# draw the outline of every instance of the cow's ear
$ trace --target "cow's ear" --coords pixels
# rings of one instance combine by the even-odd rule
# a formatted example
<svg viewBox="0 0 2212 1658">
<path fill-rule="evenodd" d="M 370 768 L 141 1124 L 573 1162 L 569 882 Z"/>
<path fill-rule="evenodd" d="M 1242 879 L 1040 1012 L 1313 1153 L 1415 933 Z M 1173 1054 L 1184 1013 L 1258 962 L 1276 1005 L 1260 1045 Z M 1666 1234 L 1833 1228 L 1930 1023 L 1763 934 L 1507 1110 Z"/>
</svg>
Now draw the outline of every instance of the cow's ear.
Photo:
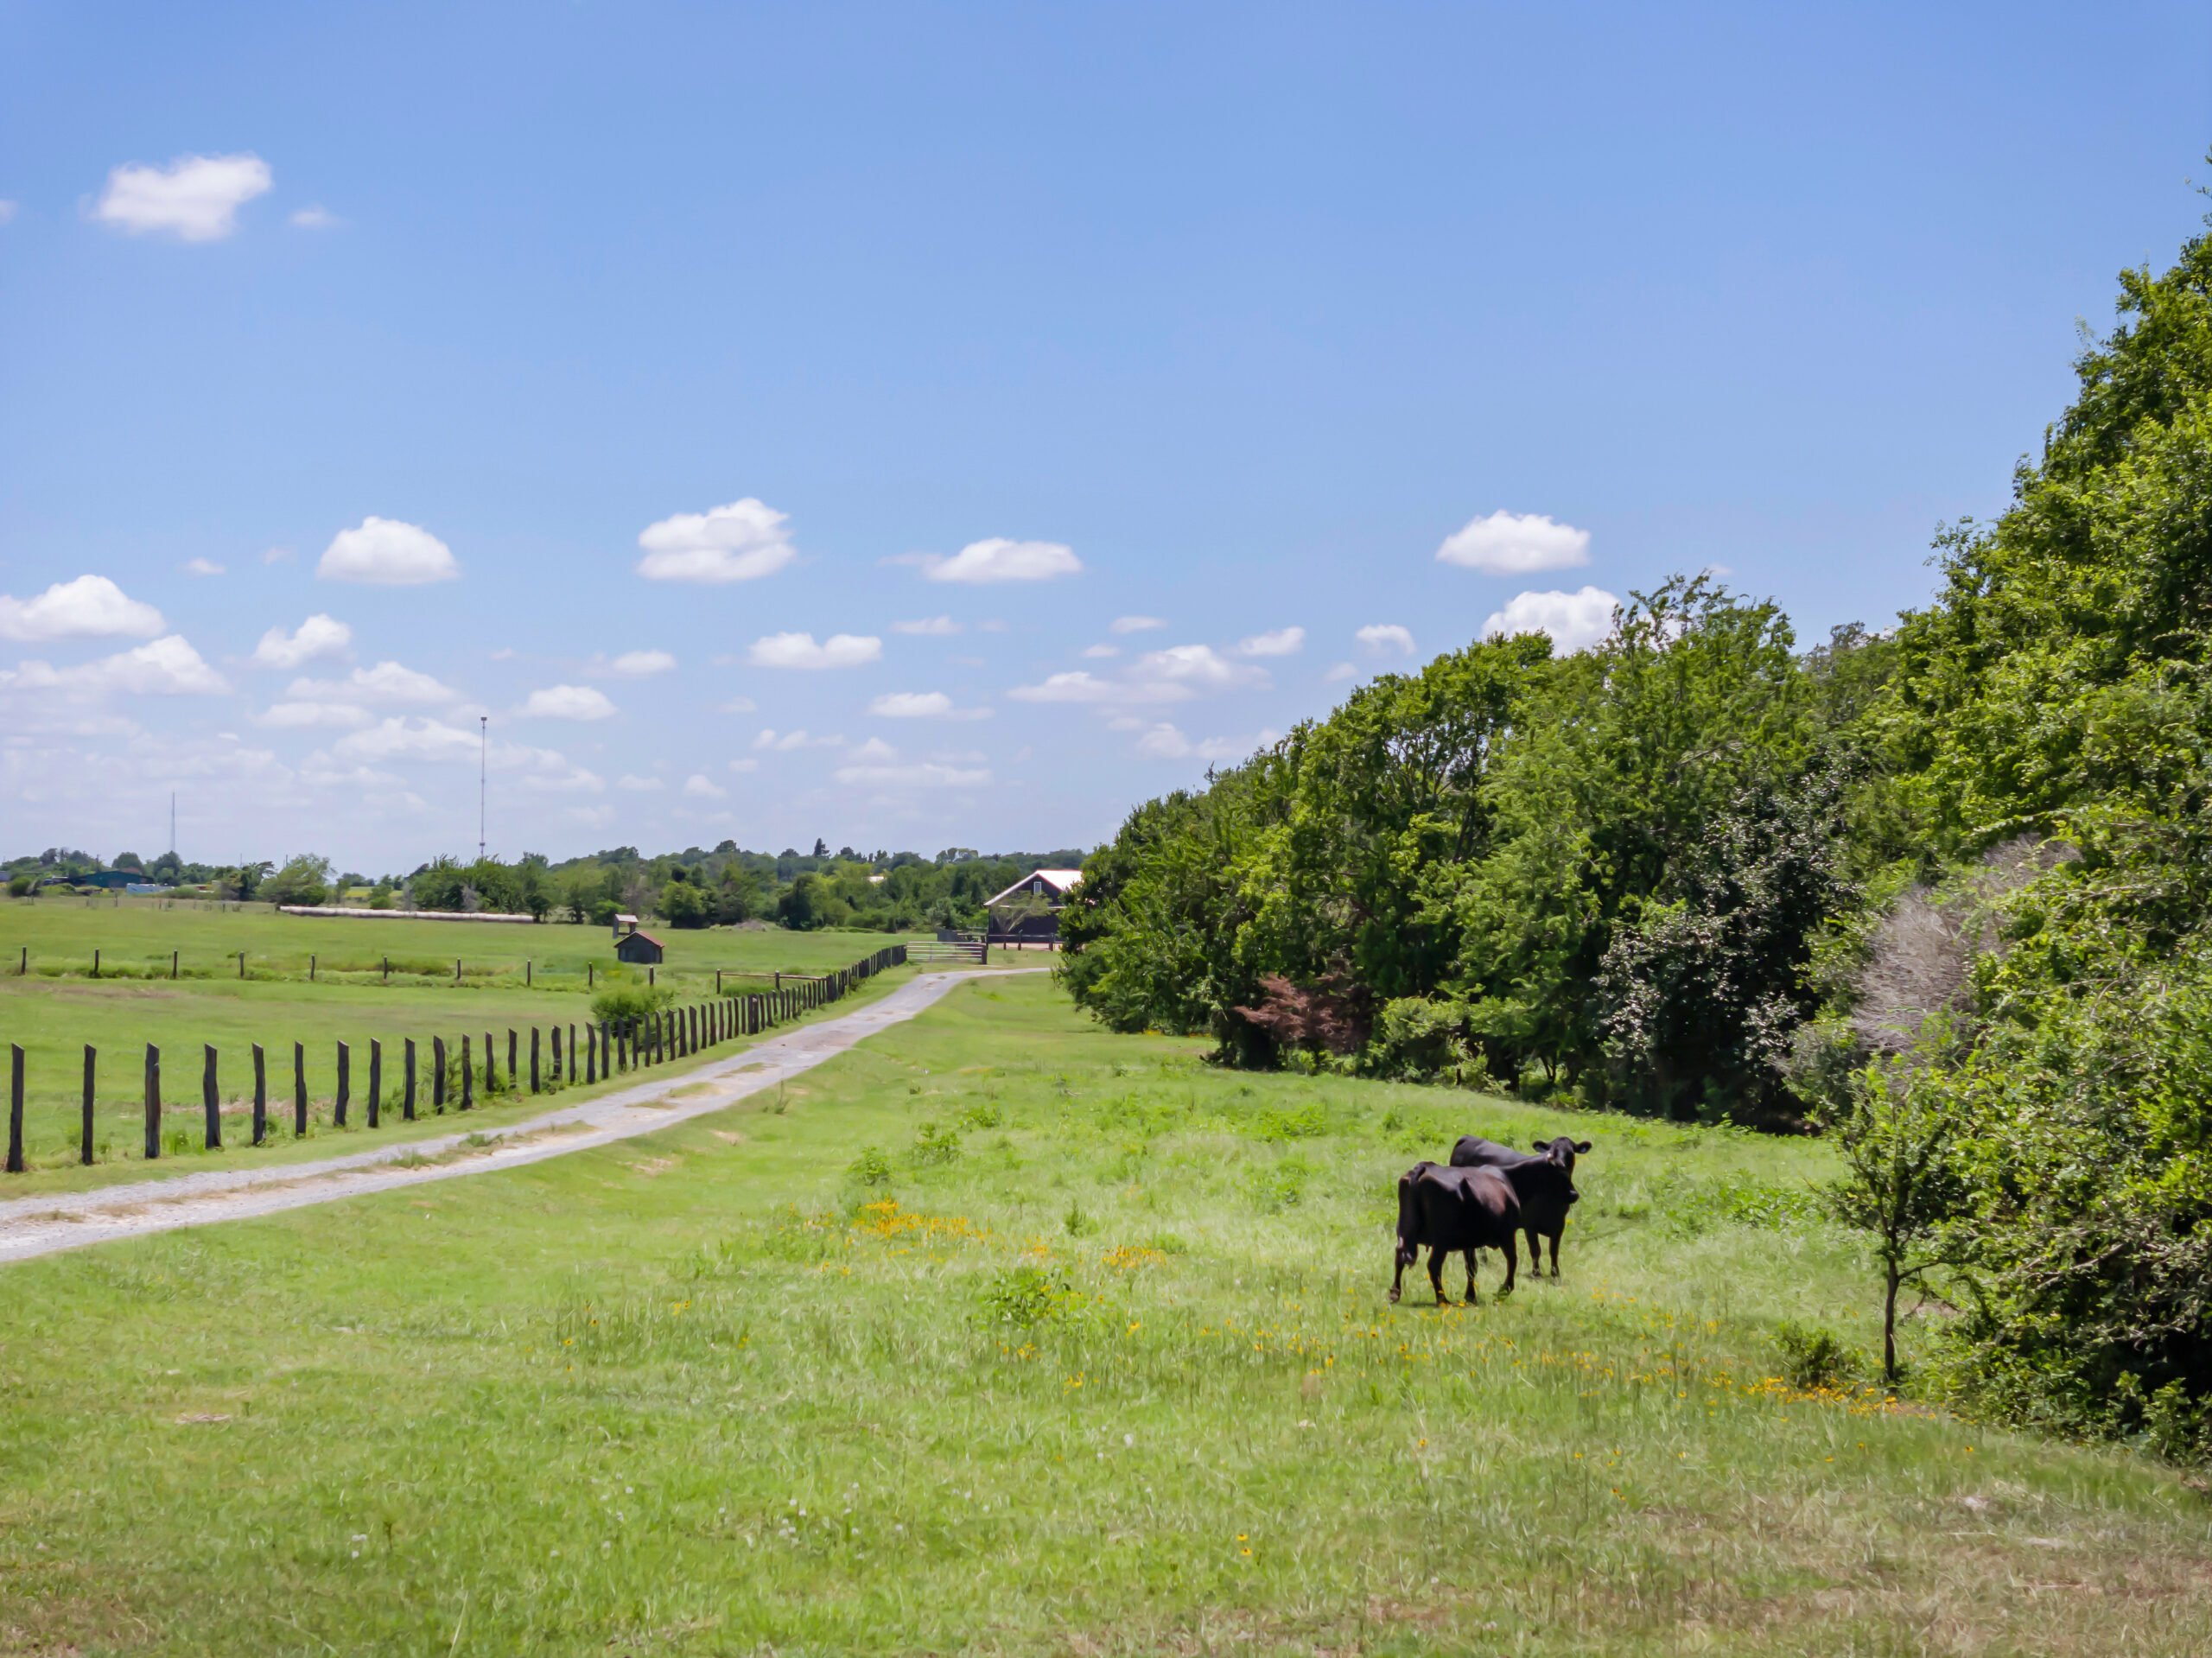
<svg viewBox="0 0 2212 1658">
<path fill-rule="evenodd" d="M 1586 1140 L 1576 1142 L 1575 1148 L 1578 1154 L 1587 1154 L 1592 1150 L 1592 1142 Z"/>
<path fill-rule="evenodd" d="M 1541 1152 L 1548 1150 L 1549 1147 L 1549 1142 L 1542 1140 L 1537 1140 L 1532 1142 L 1534 1149 Z"/>
</svg>

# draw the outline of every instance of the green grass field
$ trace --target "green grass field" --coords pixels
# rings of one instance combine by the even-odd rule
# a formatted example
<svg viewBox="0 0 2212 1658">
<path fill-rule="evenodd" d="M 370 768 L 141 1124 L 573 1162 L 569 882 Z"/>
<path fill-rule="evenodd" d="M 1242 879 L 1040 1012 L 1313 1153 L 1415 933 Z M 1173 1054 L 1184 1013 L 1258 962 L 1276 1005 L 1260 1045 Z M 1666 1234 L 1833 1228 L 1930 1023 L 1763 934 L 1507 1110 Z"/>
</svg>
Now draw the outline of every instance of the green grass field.
<svg viewBox="0 0 2212 1658">
<path fill-rule="evenodd" d="M 370 1039 L 384 1043 L 387 1103 L 396 1096 L 402 1043 L 416 1039 L 426 1077 L 430 1040 L 493 1033 L 504 1072 L 506 1031 L 517 1028 L 526 1055 L 529 1028 L 582 1023 L 588 1016 L 588 983 L 644 976 L 614 966 L 608 930 L 590 927 L 287 918 L 258 905 L 238 911 L 139 900 L 0 899 L 0 1040 L 26 1048 L 26 1143 L 35 1185 L 0 1177 L 0 1199 L 39 1189 L 207 1166 L 192 1158 L 165 1159 L 159 1171 L 141 1165 L 143 1051 L 149 1043 L 162 1050 L 163 1096 L 176 1130 L 199 1147 L 203 1046 L 217 1046 L 222 1096 L 238 1109 L 251 1098 L 251 1045 L 266 1049 L 272 1113 L 289 1121 L 294 1043 L 304 1044 L 314 1129 L 328 1133 L 340 1040 L 352 1046 L 354 1100 L 365 1096 Z M 866 932 L 798 933 L 720 929 L 660 934 L 670 953 L 656 978 L 687 1001 L 711 995 L 717 968 L 731 973 L 818 972 L 847 966 L 896 940 Z M 77 1171 L 84 1046 L 99 1050 L 95 1170 Z M 264 1160 L 296 1154 L 288 1134 L 252 1156 Z M 246 1136 L 226 1128 L 227 1156 L 239 1153 Z M 731 977 L 727 983 L 766 988 L 771 981 Z M 381 972 L 385 956 L 410 971 Z M 394 1115 L 382 1134 L 404 1134 Z M 171 951 L 177 952 L 179 978 L 168 978 Z M 247 955 L 247 977 L 238 976 L 238 953 Z M 325 1140 L 308 1154 L 330 1154 Z M 102 976 L 91 976 L 95 950 Z"/>
<path fill-rule="evenodd" d="M 2152 1463 L 1997 1432 L 1847 1387 L 1807 1394 L 1779 1380 L 1776 1331 L 1790 1318 L 1872 1344 L 1874 1291 L 1854 1248 L 1806 1200 L 1827 1164 L 1818 1144 L 1535 1109 L 1439 1090 L 1212 1071 L 1193 1042 L 1102 1034 L 1038 977 L 976 985 L 771 1097 L 651 1137 L 515 1171 L 51 1257 L 1 1272 L 0 1651 L 50 1653 L 830 1653 L 2201 1654 L 2212 1647 L 2212 1509 Z M 1567 1127 L 1594 1139 L 1560 1282 L 1534 1281 L 1471 1308 L 1385 1304 L 1395 1174 L 1468 1129 L 1516 1141 Z"/>
</svg>

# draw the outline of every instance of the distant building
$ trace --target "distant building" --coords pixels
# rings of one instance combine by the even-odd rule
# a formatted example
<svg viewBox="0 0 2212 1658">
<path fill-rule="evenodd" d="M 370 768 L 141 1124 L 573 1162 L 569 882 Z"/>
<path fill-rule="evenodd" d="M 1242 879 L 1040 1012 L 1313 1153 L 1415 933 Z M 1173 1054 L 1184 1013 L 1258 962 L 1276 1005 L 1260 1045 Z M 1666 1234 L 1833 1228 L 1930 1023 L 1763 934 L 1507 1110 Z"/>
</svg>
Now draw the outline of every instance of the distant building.
<svg viewBox="0 0 2212 1658">
<path fill-rule="evenodd" d="M 986 901 L 990 918 L 987 943 L 1001 945 L 1042 944 L 1050 949 L 1057 943 L 1059 912 L 1083 876 L 1079 869 L 1040 869 L 1033 872 Z M 1042 899 L 1050 908 L 1041 912 L 1014 912 L 1011 907 L 1016 901 Z"/>
<path fill-rule="evenodd" d="M 618 960 L 632 964 L 658 964 L 664 960 L 664 948 L 661 941 L 638 929 L 633 924 L 631 929 L 619 937 L 614 946 Z"/>
</svg>

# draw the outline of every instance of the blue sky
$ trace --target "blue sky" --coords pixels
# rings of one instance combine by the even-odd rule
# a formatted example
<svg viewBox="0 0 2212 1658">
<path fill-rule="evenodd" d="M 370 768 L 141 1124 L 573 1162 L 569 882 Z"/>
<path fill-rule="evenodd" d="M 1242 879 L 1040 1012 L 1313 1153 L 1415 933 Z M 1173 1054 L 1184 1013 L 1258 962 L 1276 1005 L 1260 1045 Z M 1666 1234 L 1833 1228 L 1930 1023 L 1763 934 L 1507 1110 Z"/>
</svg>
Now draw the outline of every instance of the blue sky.
<svg viewBox="0 0 2212 1658">
<path fill-rule="evenodd" d="M 490 716 L 492 849 L 569 854 L 612 844 L 1047 848 L 1100 840 L 1133 804 L 1331 707 L 1359 677 L 1465 643 L 1500 615 L 1547 622 L 1570 645 L 1611 596 L 1709 564 L 1789 610 L 1805 640 L 1923 601 L 1933 526 L 2003 507 L 2012 467 L 2068 398 L 2078 320 L 2108 327 L 2117 269 L 2164 263 L 2199 226 L 2212 128 L 2212 16 L 2201 6 L 1796 8 L 574 6 L 0 7 L 0 848 L 160 851 L 174 789 L 183 854 L 215 861 L 313 848 L 372 871 L 474 846 L 478 715 Z"/>
</svg>

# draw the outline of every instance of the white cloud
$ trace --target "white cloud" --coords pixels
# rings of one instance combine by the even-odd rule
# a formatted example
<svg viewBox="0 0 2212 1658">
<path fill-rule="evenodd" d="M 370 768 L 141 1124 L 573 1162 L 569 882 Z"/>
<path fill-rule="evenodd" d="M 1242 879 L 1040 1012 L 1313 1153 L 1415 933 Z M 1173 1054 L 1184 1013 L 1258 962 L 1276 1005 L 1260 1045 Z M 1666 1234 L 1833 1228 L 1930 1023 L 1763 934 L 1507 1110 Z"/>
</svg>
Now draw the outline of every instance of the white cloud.
<svg viewBox="0 0 2212 1658">
<path fill-rule="evenodd" d="M 58 670 L 42 661 L 24 661 L 15 670 L 0 670 L 0 689 L 54 690 L 93 696 L 118 693 L 144 695 L 197 695 L 225 692 L 230 688 L 181 636 L 171 634 L 134 649 L 91 663 Z"/>
<path fill-rule="evenodd" d="M 990 538 L 969 543 L 950 559 L 926 556 L 922 560 L 925 578 L 932 581 L 981 584 L 1046 580 L 1079 573 L 1084 569 L 1070 547 L 1059 543 Z"/>
<path fill-rule="evenodd" d="M 741 774 L 756 772 L 759 766 L 758 759 L 749 757 L 731 759 L 728 764 L 728 767 L 731 772 Z"/>
<path fill-rule="evenodd" d="M 1137 632 L 1160 628 L 1167 626 L 1163 619 L 1138 615 L 1126 615 L 1115 619 L 1109 626 L 1109 632 L 1118 636 Z"/>
<path fill-rule="evenodd" d="M 1086 671 L 1077 670 L 1053 674 L 1038 685 L 1015 687 L 1007 694 L 1017 701 L 1035 702 L 1102 702 L 1116 697 L 1122 689 Z"/>
<path fill-rule="evenodd" d="M 224 575 L 226 572 L 226 567 L 202 557 L 194 557 L 186 562 L 182 568 L 186 573 L 197 577 L 209 577 Z"/>
<path fill-rule="evenodd" d="M 372 728 L 354 732 L 335 742 L 332 753 L 340 759 L 372 765 L 400 761 L 476 764 L 481 734 L 430 718 L 387 718 Z M 493 772 L 518 777 L 524 789 L 535 793 L 602 792 L 606 785 L 596 775 L 572 763 L 556 751 L 508 743 L 492 744 L 486 757 Z"/>
<path fill-rule="evenodd" d="M 896 750 L 880 739 L 872 737 L 855 749 L 847 758 L 849 764 L 878 764 L 895 760 L 898 756 Z"/>
<path fill-rule="evenodd" d="M 619 710 L 601 691 L 588 686 L 557 685 L 533 690 L 518 713 L 520 716 L 587 721 L 612 717 Z"/>
<path fill-rule="evenodd" d="M 1265 670 L 1254 666 L 1230 662 L 1204 645 L 1188 645 L 1148 652 L 1138 658 L 1128 670 L 1131 680 L 1139 687 L 1212 690 L 1263 686 L 1268 682 Z M 1154 696 L 1145 700 L 1171 700 L 1164 696 Z"/>
<path fill-rule="evenodd" d="M 1518 515 L 1499 510 L 1485 518 L 1476 518 L 1441 543 L 1434 559 L 1491 575 L 1522 575 L 1587 564 L 1590 533 L 1538 514 Z"/>
<path fill-rule="evenodd" d="M 750 699 L 739 696 L 718 705 L 719 711 L 729 714 L 746 714 L 756 711 L 756 704 Z"/>
<path fill-rule="evenodd" d="M 1356 631 L 1355 637 L 1358 642 L 1377 654 L 1397 653 L 1411 657 L 1415 651 L 1415 644 L 1410 632 L 1402 625 L 1370 625 Z"/>
<path fill-rule="evenodd" d="M 1563 591 L 1523 592 L 1485 620 L 1480 632 L 1486 638 L 1539 632 L 1550 636 L 1557 651 L 1569 655 L 1604 641 L 1611 632 L 1613 613 L 1618 602 L 1615 596 L 1591 585 L 1571 594 Z"/>
<path fill-rule="evenodd" d="M 169 231 L 188 242 L 220 239 L 235 231 L 237 208 L 271 188 L 271 170 L 257 156 L 249 153 L 220 156 L 182 156 L 164 168 L 138 164 L 123 164 L 111 170 L 106 188 L 93 210 L 93 218 L 133 234 Z"/>
<path fill-rule="evenodd" d="M 881 640 L 877 637 L 836 634 L 818 645 L 810 632 L 786 632 L 763 637 L 752 645 L 747 657 L 753 665 L 785 669 L 821 670 L 854 667 L 881 659 Z"/>
<path fill-rule="evenodd" d="M 287 702 L 276 703 L 255 719 L 258 725 L 278 728 L 303 728 L 326 727 L 344 729 L 357 729 L 373 723 L 374 716 L 366 709 L 352 704 L 317 702 Z"/>
<path fill-rule="evenodd" d="M 615 786 L 620 790 L 634 792 L 660 791 L 665 786 L 659 778 L 632 774 L 626 774 L 618 779 Z"/>
<path fill-rule="evenodd" d="M 682 791 L 685 797 L 692 798 L 720 799 L 728 798 L 728 791 L 715 783 L 702 774 L 695 773 L 685 780 Z"/>
<path fill-rule="evenodd" d="M 647 556 L 638 563 L 638 573 L 647 580 L 713 583 L 735 582 L 766 576 L 781 569 L 797 556 L 785 527 L 788 515 L 770 508 L 756 498 L 746 498 L 700 513 L 678 513 L 649 525 L 637 538 Z"/>
<path fill-rule="evenodd" d="M 760 732 L 751 746 L 755 751 L 791 752 L 811 746 L 839 746 L 845 741 L 841 734 L 813 739 L 804 729 L 798 729 L 780 735 L 772 727 Z"/>
<path fill-rule="evenodd" d="M 291 700 L 343 702 L 369 702 L 394 704 L 450 705 L 459 701 L 459 694 L 427 674 L 406 669 L 395 661 L 386 660 L 370 669 L 357 669 L 343 681 L 295 680 L 285 694 Z"/>
<path fill-rule="evenodd" d="M 1301 626 L 1292 626 L 1258 634 L 1243 639 L 1236 648 L 1239 654 L 1249 657 L 1276 657 L 1295 654 L 1301 647 L 1306 633 Z"/>
<path fill-rule="evenodd" d="M 880 717 L 899 718 L 944 717 L 954 710 L 951 700 L 944 692 L 887 692 L 873 699 L 868 706 L 868 713 Z"/>
<path fill-rule="evenodd" d="M 358 527 L 338 533 L 321 556 L 315 573 L 321 579 L 374 585 L 404 586 L 429 584 L 459 578 L 461 569 L 447 545 L 426 530 L 417 525 L 370 515 Z"/>
<path fill-rule="evenodd" d="M 629 651 L 614 657 L 607 665 L 609 672 L 626 677 L 646 677 L 672 670 L 677 666 L 677 658 L 669 652 L 655 649 Z"/>
<path fill-rule="evenodd" d="M 1120 654 L 1119 646 L 1101 643 L 1086 647 L 1080 654 L 1086 659 L 1102 660 L 1117 657 Z"/>
<path fill-rule="evenodd" d="M 989 769 L 958 767 L 931 762 L 905 765 L 850 765 L 840 767 L 834 774 L 837 781 L 849 785 L 920 788 L 947 787 L 983 787 L 993 781 Z"/>
<path fill-rule="evenodd" d="M 946 615 L 911 620 L 895 621 L 891 624 L 891 631 L 899 634 L 937 637 L 954 635 L 963 632 L 962 626 Z"/>
<path fill-rule="evenodd" d="M 32 643 L 64 638 L 121 636 L 151 637 L 161 633 L 165 625 L 162 613 L 152 606 L 130 599 L 111 579 L 90 574 L 48 588 L 45 592 L 26 601 L 0 594 L 0 637 Z"/>
<path fill-rule="evenodd" d="M 1136 744 L 1135 753 L 1142 758 L 1173 759 L 1197 758 L 1212 760 L 1238 759 L 1276 740 L 1274 733 L 1263 732 L 1251 744 L 1224 738 L 1211 738 L 1194 743 L 1171 723 L 1160 722 L 1147 728 Z"/>
<path fill-rule="evenodd" d="M 265 550 L 263 556 L 263 561 L 265 565 L 272 565 L 277 562 L 289 561 L 294 556 L 293 549 L 283 547 L 273 547 Z"/>
<path fill-rule="evenodd" d="M 1343 662 L 1333 665 L 1323 676 L 1324 683 L 1338 683 L 1356 677 L 1357 670 L 1354 664 L 1349 662 Z"/>
<path fill-rule="evenodd" d="M 306 229 L 320 229 L 338 226 L 343 221 L 318 205 L 310 205 L 293 212 L 289 217 L 289 221 L 293 226 Z"/>
<path fill-rule="evenodd" d="M 271 628 L 264 635 L 251 658 L 255 664 L 285 670 L 296 670 L 312 659 L 341 654 L 351 645 L 351 627 L 322 613 L 308 617 L 296 631 L 288 636 L 281 626 Z"/>
</svg>

